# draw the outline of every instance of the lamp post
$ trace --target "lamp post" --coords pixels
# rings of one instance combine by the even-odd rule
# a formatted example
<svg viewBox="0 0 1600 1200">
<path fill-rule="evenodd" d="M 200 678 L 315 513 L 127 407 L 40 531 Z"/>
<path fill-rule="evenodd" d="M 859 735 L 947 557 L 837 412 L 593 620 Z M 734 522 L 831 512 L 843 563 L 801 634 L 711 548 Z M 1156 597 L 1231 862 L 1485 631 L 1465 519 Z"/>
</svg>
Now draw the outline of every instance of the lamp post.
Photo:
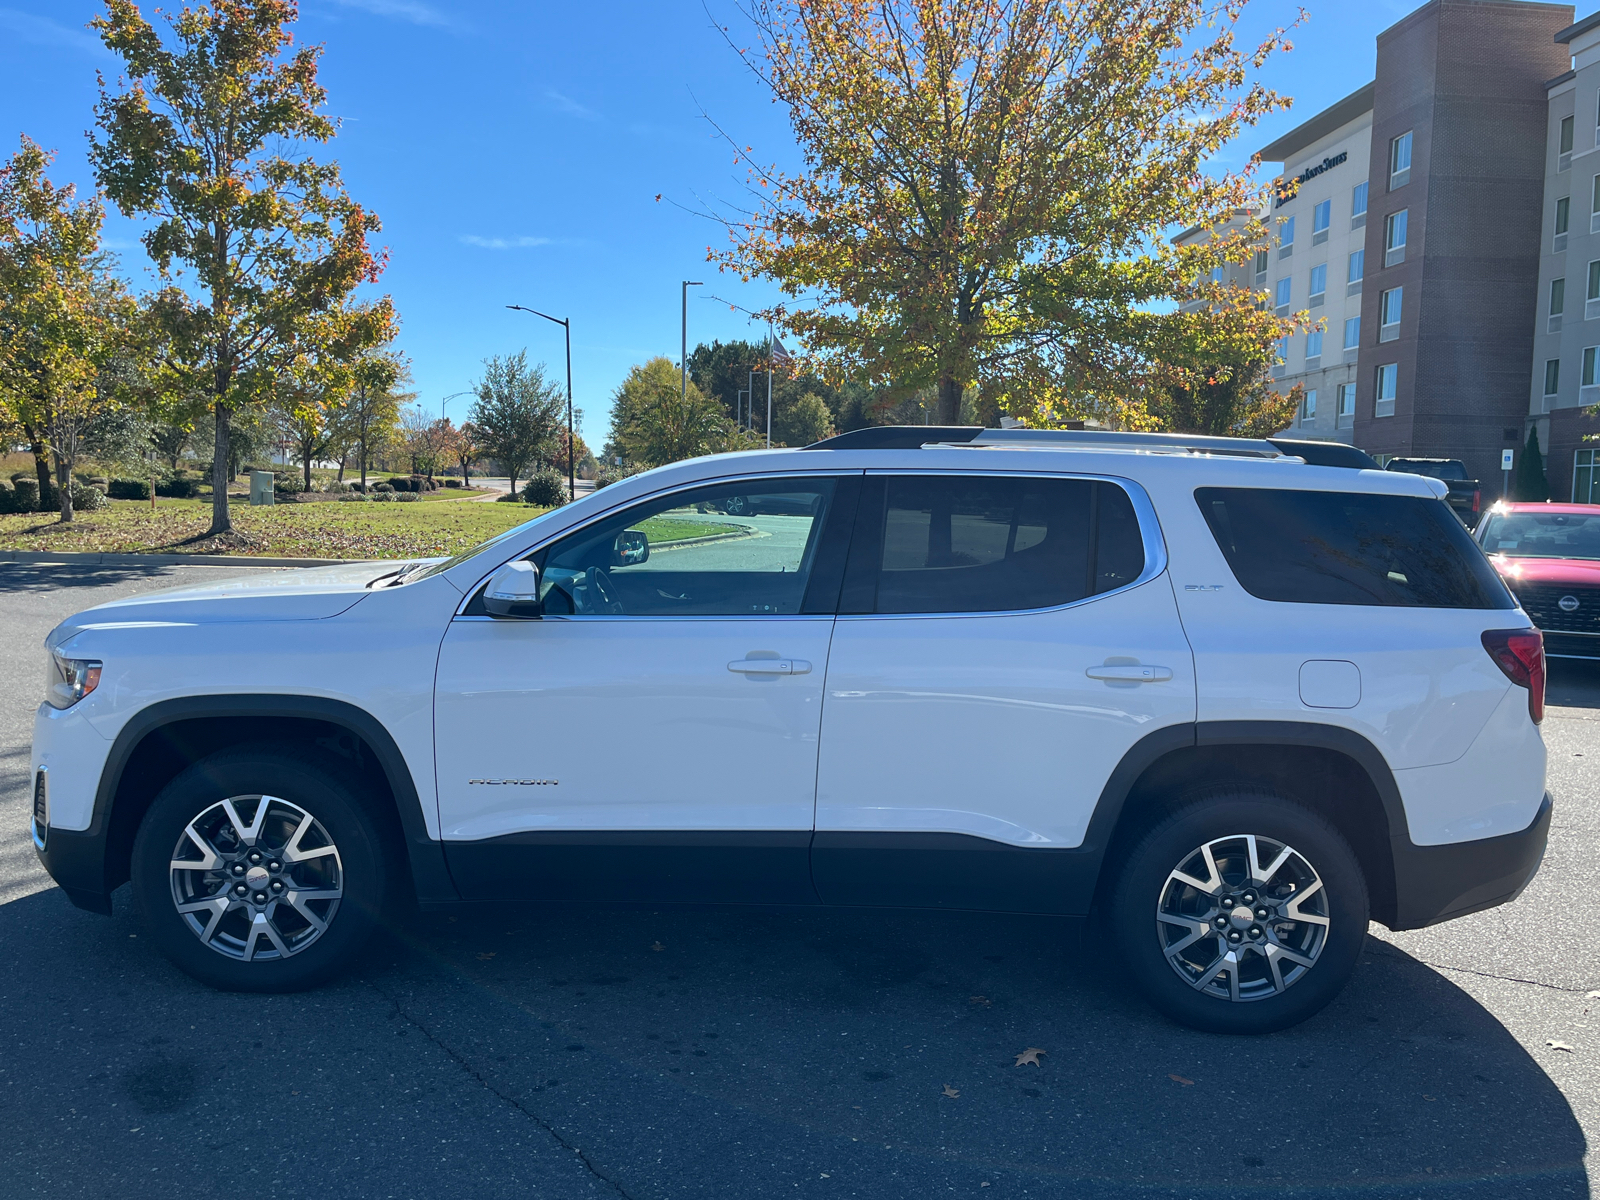
<svg viewBox="0 0 1600 1200">
<path fill-rule="evenodd" d="M 526 312 L 544 318 L 562 326 L 565 332 L 567 395 L 567 415 L 569 474 L 569 500 L 575 500 L 575 439 L 573 425 L 573 409 L 571 371 L 570 330 L 570 319 L 556 318 L 537 310 L 514 304 L 505 306 L 509 309 Z"/>
<path fill-rule="evenodd" d="M 703 286 L 702 281 L 682 281 L 681 353 L 680 362 L 681 386 L 681 401 L 686 404 L 687 386 L 687 287 L 692 286 Z"/>
<path fill-rule="evenodd" d="M 475 394 L 471 389 L 448 395 L 441 400 L 441 420 L 447 420 L 445 412 L 449 401 L 462 396 Z M 470 488 L 470 470 L 463 462 L 463 488 Z"/>
</svg>

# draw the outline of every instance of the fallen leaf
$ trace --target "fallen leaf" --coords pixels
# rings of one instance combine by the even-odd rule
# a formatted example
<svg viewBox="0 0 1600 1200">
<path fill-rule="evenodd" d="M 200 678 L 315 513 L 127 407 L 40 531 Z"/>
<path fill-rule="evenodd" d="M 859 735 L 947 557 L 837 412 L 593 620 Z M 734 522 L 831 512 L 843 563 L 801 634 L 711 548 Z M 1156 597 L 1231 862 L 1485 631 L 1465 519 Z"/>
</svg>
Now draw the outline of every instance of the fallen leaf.
<svg viewBox="0 0 1600 1200">
<path fill-rule="evenodd" d="M 494 958 L 497 952 L 491 951 L 489 952 L 480 952 L 475 956 L 480 960 L 488 960 Z"/>
<path fill-rule="evenodd" d="M 984 1181 L 980 1183 L 980 1187 L 989 1187 L 992 1185 L 988 1182 Z"/>
<path fill-rule="evenodd" d="M 665 946 L 658 941 L 655 941 L 650 948 L 652 951 L 659 952 L 664 951 Z"/>
<path fill-rule="evenodd" d="M 821 1173 L 820 1178 L 826 1179 L 832 1177 L 827 1173 Z"/>
<path fill-rule="evenodd" d="M 1195 1081 L 1173 1073 L 1169 1073 L 1169 1078 L 1183 1086 L 1193 1086 Z"/>
<path fill-rule="evenodd" d="M 949 1084 L 945 1084 L 942 1090 L 943 1095 L 950 1098 L 958 1098 L 960 1094 L 959 1090 L 952 1088 Z"/>
<path fill-rule="evenodd" d="M 142 1127 L 135 1127 L 129 1130 L 130 1133 L 134 1133 L 139 1132 Z"/>
<path fill-rule="evenodd" d="M 1037 1048 L 1028 1048 L 1016 1056 L 1015 1066 L 1019 1067 L 1023 1065 L 1033 1065 L 1037 1067 L 1042 1065 L 1039 1061 L 1039 1056 L 1048 1052 Z"/>
<path fill-rule="evenodd" d="M 1573 1052 L 1573 1047 L 1566 1043 L 1558 1040 L 1546 1040 L 1547 1047 L 1560 1051 L 1571 1053 Z"/>
<path fill-rule="evenodd" d="M 987 997 L 980 995 L 969 996 L 969 1005 L 988 1007 L 992 1006 L 992 1002 Z"/>
</svg>

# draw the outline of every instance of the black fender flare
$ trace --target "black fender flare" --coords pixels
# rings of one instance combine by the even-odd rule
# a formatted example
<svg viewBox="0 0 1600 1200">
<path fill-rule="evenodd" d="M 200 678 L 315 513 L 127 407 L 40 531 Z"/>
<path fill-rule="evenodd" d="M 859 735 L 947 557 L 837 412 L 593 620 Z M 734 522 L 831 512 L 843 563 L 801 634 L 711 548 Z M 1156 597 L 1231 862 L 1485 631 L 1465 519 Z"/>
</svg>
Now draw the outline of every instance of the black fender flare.
<svg viewBox="0 0 1600 1200">
<path fill-rule="evenodd" d="M 445 866 L 442 844 L 429 836 L 419 791 L 394 738 L 376 717 L 354 704 L 329 698 L 288 694 L 233 693 L 187 696 L 156 702 L 134 713 L 117 734 L 102 770 L 87 831 L 52 830 L 40 858 L 75 905 L 99 912 L 110 913 L 109 893 L 116 885 L 108 853 L 114 803 L 130 760 L 146 738 L 164 727 L 193 719 L 270 718 L 320 721 L 355 735 L 372 751 L 393 795 L 418 900 L 424 903 L 459 899 Z"/>
</svg>

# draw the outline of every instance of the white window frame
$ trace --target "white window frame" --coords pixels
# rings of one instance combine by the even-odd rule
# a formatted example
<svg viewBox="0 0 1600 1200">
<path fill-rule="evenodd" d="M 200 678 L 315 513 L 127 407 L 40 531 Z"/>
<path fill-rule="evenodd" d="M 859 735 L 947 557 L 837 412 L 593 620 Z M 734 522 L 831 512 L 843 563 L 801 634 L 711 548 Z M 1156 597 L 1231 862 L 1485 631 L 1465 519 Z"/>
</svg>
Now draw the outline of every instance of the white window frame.
<svg viewBox="0 0 1600 1200">
<path fill-rule="evenodd" d="M 1327 269 L 1327 264 L 1323 263 L 1312 267 L 1310 272 L 1308 302 L 1309 306 L 1316 307 L 1325 301 Z M 1322 288 L 1317 287 L 1319 270 L 1321 274 Z"/>
<path fill-rule="evenodd" d="M 1355 229 L 1364 226 L 1368 209 L 1368 181 L 1363 181 L 1352 188 L 1351 228 Z"/>
<path fill-rule="evenodd" d="M 1375 368 L 1374 411 L 1374 418 L 1392 417 L 1395 413 L 1395 404 L 1398 388 L 1398 363 L 1388 363 L 1379 365 Z M 1385 396 L 1385 384 L 1389 389 Z"/>
<path fill-rule="evenodd" d="M 1279 314 L 1286 313 L 1292 303 L 1292 276 L 1280 277 L 1275 286 L 1274 295 L 1274 303 L 1275 309 Z"/>
<path fill-rule="evenodd" d="M 1323 331 L 1319 329 L 1314 329 L 1307 332 L 1306 337 L 1306 343 L 1305 356 L 1308 362 L 1313 359 L 1320 359 L 1323 346 Z"/>
<path fill-rule="evenodd" d="M 1346 319 L 1344 326 L 1344 343 L 1342 349 L 1346 351 L 1358 350 L 1360 342 L 1360 317 L 1358 313 L 1356 316 Z M 1351 336 L 1352 331 L 1355 335 L 1353 341 Z"/>
<path fill-rule="evenodd" d="M 1291 256 L 1293 252 L 1295 235 L 1295 216 L 1291 215 L 1281 219 L 1279 227 L 1279 241 L 1278 258 L 1282 259 Z"/>
<path fill-rule="evenodd" d="M 1389 191 L 1395 190 L 1408 182 L 1412 158 L 1414 130 L 1409 130 L 1390 140 L 1389 169 Z M 1404 161 L 1403 166 L 1400 161 L 1403 156 Z"/>
<path fill-rule="evenodd" d="M 1317 390 L 1313 388 L 1305 391 L 1302 398 L 1300 420 L 1301 425 L 1311 425 L 1315 423 L 1317 399 Z"/>
<path fill-rule="evenodd" d="M 1354 419 L 1357 394 L 1357 385 L 1352 383 L 1338 385 L 1335 419 L 1336 428 L 1352 428 Z"/>
<path fill-rule="evenodd" d="M 1382 343 L 1397 340 L 1400 335 L 1400 323 L 1403 313 L 1403 285 L 1381 291 L 1379 302 L 1379 310 L 1380 324 L 1378 341 Z"/>
<path fill-rule="evenodd" d="M 1409 208 L 1404 208 L 1386 215 L 1384 232 L 1385 267 L 1405 262 L 1409 222 Z M 1399 241 L 1394 241 L 1397 228 L 1399 232 Z"/>
</svg>

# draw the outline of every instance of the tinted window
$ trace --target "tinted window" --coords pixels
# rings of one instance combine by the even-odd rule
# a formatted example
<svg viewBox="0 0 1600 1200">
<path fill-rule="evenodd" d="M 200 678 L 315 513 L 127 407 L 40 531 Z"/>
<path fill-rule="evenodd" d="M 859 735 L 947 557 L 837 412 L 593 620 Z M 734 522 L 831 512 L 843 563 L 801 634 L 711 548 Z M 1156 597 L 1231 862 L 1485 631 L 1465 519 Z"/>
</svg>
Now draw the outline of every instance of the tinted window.
<svg viewBox="0 0 1600 1200">
<path fill-rule="evenodd" d="M 863 522 L 881 513 L 881 526 L 857 535 L 862 546 L 876 542 L 877 585 L 873 602 L 852 610 L 885 613 L 934 613 L 1025 610 L 1060 605 L 1131 583 L 1143 570 L 1145 549 L 1127 493 L 1115 485 L 1080 480 L 954 476 L 896 476 L 877 481 L 883 488 L 881 507 L 863 506 Z"/>
<path fill-rule="evenodd" d="M 1291 490 L 1204 488 L 1196 490 L 1196 500 L 1239 583 L 1252 595 L 1266 600 L 1302 603 L 1501 609 L 1515 604 L 1476 544 L 1445 503 L 1429 498 Z"/>
<path fill-rule="evenodd" d="M 541 557 L 541 600 L 548 615 L 730 616 L 800 614 L 820 538 L 837 484 L 831 478 L 798 478 L 722 484 L 656 498 L 577 531 L 551 546 Z"/>
<path fill-rule="evenodd" d="M 1564 513 L 1490 513 L 1481 532 L 1482 543 L 1487 553 L 1513 556 L 1595 560 L 1600 559 L 1600 514 L 1592 515 Z"/>
</svg>

